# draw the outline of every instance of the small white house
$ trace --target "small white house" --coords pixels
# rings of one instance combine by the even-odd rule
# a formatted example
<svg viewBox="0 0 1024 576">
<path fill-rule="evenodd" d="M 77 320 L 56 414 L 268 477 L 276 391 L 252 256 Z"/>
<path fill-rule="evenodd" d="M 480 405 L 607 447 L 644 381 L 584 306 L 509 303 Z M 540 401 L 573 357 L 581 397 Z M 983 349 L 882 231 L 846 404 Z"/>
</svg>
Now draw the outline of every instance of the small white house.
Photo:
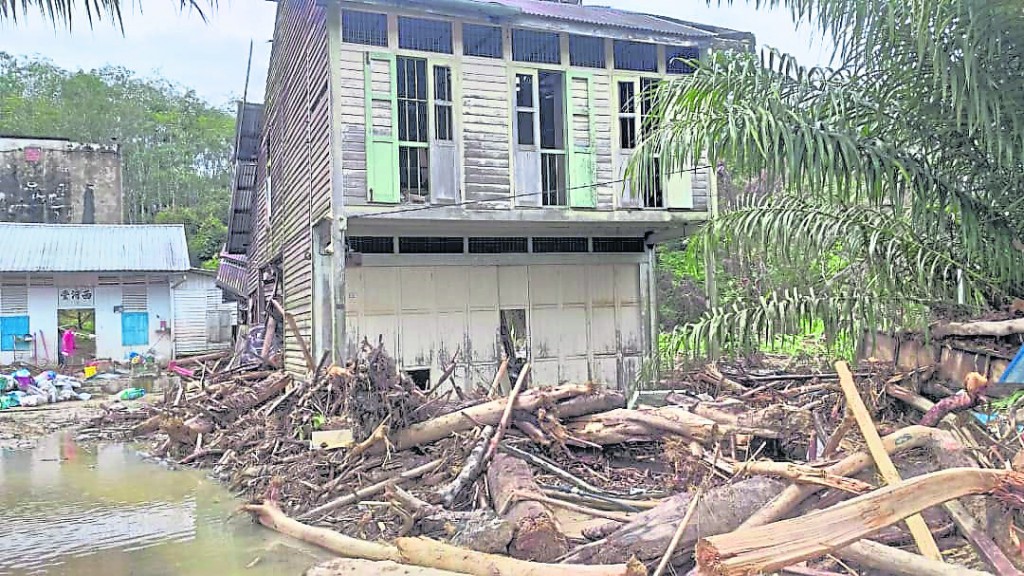
<svg viewBox="0 0 1024 576">
<path fill-rule="evenodd" d="M 198 269 L 193 269 L 186 273 L 184 279 L 176 281 L 171 287 L 173 296 L 174 321 L 173 326 L 173 350 L 176 357 L 199 354 L 230 348 L 233 341 L 232 328 L 236 325 L 238 306 L 234 301 L 225 302 L 223 290 L 216 285 L 216 272 Z"/>
<path fill-rule="evenodd" d="M 131 352 L 153 355 L 164 363 L 183 351 L 176 350 L 175 333 L 194 322 L 206 329 L 209 304 L 204 297 L 201 313 L 196 313 L 187 294 L 181 298 L 171 296 L 177 286 L 192 291 L 189 257 L 184 230 L 181 225 L 74 225 L 2 223 L 0 229 L 4 249 L 0 251 L 0 365 L 23 361 L 43 366 L 58 363 L 61 329 L 70 329 L 76 333 L 76 351 L 70 362 L 77 365 L 92 359 L 124 360 Z M 186 310 L 176 311 L 176 303 L 190 303 Z M 190 340 L 186 347 L 196 346 Z"/>
</svg>

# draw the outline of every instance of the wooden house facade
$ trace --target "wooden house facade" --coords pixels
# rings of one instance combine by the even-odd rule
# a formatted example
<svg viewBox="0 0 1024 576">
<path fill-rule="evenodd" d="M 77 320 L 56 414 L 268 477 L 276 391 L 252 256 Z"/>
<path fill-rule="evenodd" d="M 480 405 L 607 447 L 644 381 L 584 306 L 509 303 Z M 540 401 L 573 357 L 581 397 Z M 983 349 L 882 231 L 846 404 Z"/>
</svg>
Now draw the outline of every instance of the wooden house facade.
<svg viewBox="0 0 1024 576">
<path fill-rule="evenodd" d="M 628 161 L 642 139 L 650 102 L 642 95 L 660 82 L 688 74 L 687 60 L 702 58 L 717 48 L 750 49 L 750 34 L 663 17 L 566 2 L 538 0 L 350 1 L 279 0 L 252 196 L 248 196 L 247 285 L 257 321 L 268 298 L 278 298 L 316 358 L 329 351 L 337 360 L 353 353 L 363 338 L 382 339 L 404 368 L 427 384 L 435 381 L 458 351 L 457 384 L 489 381 L 503 354 L 531 361 L 537 382 L 590 381 L 628 387 L 655 346 L 654 246 L 660 237 L 687 235 L 715 209 L 714 170 L 704 165 L 673 173 L 654 166 L 649 177 L 634 187 L 625 176 Z M 290 371 L 305 372 L 308 364 L 295 333 L 285 335 L 285 362 Z"/>
</svg>

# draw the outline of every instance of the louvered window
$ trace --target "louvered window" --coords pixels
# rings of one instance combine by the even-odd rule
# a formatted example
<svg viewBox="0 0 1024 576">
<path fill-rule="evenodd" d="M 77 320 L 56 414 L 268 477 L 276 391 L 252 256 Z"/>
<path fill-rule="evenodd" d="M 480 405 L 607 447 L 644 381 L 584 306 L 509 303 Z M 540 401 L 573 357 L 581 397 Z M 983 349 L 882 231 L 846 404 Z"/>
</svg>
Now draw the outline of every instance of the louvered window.
<svg viewBox="0 0 1024 576">
<path fill-rule="evenodd" d="M 5 316 L 15 316 L 28 314 L 28 287 L 24 284 L 13 284 L 4 283 L 0 288 L 0 315 Z"/>
<path fill-rule="evenodd" d="M 147 285 L 126 285 L 122 286 L 122 304 L 123 312 L 144 312 L 148 310 L 148 298 Z"/>
</svg>

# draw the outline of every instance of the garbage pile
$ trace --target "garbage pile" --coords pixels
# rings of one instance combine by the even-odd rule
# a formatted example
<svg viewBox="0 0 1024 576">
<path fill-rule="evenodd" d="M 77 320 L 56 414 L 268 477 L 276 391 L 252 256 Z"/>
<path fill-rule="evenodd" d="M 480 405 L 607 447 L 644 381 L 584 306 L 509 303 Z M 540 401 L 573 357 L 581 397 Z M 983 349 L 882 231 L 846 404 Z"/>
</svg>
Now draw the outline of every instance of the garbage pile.
<svg viewBox="0 0 1024 576">
<path fill-rule="evenodd" d="M 307 381 L 279 372 L 217 370 L 205 364 L 167 393 L 162 403 L 116 417 L 130 422 L 132 435 L 153 438 L 153 453 L 181 464 L 207 468 L 251 502 L 245 508 L 266 526 L 325 547 L 347 558 L 320 566 L 310 574 L 375 573 L 397 562 L 407 574 L 604 575 L 687 573 L 730 575 L 767 573 L 834 574 L 853 566 L 875 574 L 1018 574 L 1020 535 L 1016 510 L 1024 504 L 1024 476 L 1008 466 L 1023 443 L 1008 405 L 987 425 L 964 411 L 981 410 L 988 402 L 984 377 L 972 377 L 958 390 L 929 385 L 935 374 L 927 368 L 899 374 L 882 364 L 799 371 L 716 365 L 676 374 L 672 392 L 644 395 L 644 403 L 628 409 L 623 394 L 592 385 L 533 383 L 528 363 L 511 382 L 504 362 L 489 389 L 457 390 L 443 381 L 425 390 L 399 371 L 382 346 L 365 343 L 361 355 L 347 366 L 319 366 Z"/>
<path fill-rule="evenodd" d="M 41 372 L 33 377 L 29 369 L 22 368 L 8 375 L 0 375 L 0 410 L 18 407 L 33 407 L 48 404 L 71 401 L 86 401 L 90 399 L 91 394 L 77 390 L 82 387 L 82 382 L 78 379 L 49 370 Z"/>
</svg>

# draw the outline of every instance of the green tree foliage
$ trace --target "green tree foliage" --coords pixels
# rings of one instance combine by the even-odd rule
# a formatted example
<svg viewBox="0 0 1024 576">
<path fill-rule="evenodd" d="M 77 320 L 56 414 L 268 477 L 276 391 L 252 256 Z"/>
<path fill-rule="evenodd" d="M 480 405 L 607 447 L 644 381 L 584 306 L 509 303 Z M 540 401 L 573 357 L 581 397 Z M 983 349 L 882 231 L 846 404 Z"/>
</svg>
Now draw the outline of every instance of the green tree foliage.
<svg viewBox="0 0 1024 576">
<path fill-rule="evenodd" d="M 960 293 L 972 308 L 993 307 L 1022 292 L 1024 284 L 1024 189 L 1024 13 L 1018 0 L 754 0 L 760 6 L 783 6 L 797 22 L 827 30 L 837 41 L 836 67 L 806 69 L 787 56 L 770 51 L 760 58 L 750 53 L 721 53 L 697 64 L 696 74 L 663 86 L 657 96 L 661 122 L 637 159 L 642 163 L 657 153 L 673 169 L 697 164 L 701 152 L 746 176 L 762 175 L 775 191 L 743 199 L 705 229 L 704 242 L 715 254 L 722 248 L 772 268 L 804 272 L 797 278 L 775 275 L 756 292 L 725 301 L 687 329 L 692 344 L 716 342 L 720 346 L 749 347 L 821 322 L 825 333 L 847 342 L 862 329 L 907 323 L 957 301 Z"/>
<path fill-rule="evenodd" d="M 17 58 L 0 52 L 0 133 L 65 137 L 78 141 L 121 144 L 125 223 L 185 223 L 194 265 L 214 257 L 225 240 L 232 169 L 231 152 L 234 141 L 234 116 L 225 110 L 210 106 L 191 91 L 185 91 L 166 81 L 143 79 L 122 68 L 104 68 L 89 72 L 64 70 L 45 60 Z"/>
</svg>

